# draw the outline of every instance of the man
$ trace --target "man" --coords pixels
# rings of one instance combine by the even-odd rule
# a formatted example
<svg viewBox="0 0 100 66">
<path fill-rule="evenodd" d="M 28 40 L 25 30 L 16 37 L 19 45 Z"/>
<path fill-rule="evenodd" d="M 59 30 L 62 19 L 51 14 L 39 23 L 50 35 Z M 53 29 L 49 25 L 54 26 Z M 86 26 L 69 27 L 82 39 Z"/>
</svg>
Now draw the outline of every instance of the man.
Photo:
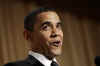
<svg viewBox="0 0 100 66">
<path fill-rule="evenodd" d="M 96 66 L 100 66 L 100 56 L 96 56 L 95 58 L 95 62 Z"/>
<path fill-rule="evenodd" d="M 26 16 L 24 23 L 24 29 L 25 27 L 24 36 L 27 41 L 28 39 L 28 41 L 31 45 L 31 50 L 29 51 L 29 55 L 27 59 L 22 61 L 15 62 L 6 64 L 5 66 L 58 66 L 58 64 L 55 58 L 55 57 L 60 55 L 62 50 L 63 37 L 63 33 L 61 27 L 61 23 L 62 23 L 60 19 L 60 18 L 56 12 L 56 11 L 53 10 L 48 8 L 41 8 L 35 11 L 30 14 L 28 15 L 30 16 Z"/>
</svg>

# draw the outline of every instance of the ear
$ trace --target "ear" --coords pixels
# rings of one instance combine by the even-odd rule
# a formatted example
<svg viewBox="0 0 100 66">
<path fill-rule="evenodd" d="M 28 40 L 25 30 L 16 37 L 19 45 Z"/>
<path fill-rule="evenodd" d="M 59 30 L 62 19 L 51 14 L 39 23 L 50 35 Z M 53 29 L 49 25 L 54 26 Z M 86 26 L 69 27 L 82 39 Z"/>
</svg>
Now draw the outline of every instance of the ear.
<svg viewBox="0 0 100 66">
<path fill-rule="evenodd" d="M 23 34 L 25 39 L 27 40 L 31 40 L 32 36 L 32 33 L 30 31 L 26 30 L 24 30 Z"/>
</svg>

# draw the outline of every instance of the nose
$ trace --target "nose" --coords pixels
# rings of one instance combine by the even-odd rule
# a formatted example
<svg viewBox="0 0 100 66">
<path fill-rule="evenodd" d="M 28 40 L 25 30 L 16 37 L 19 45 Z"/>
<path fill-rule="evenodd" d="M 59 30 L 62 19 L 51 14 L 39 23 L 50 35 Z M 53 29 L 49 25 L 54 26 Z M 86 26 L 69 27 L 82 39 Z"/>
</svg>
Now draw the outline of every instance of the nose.
<svg viewBox="0 0 100 66">
<path fill-rule="evenodd" d="M 53 38 L 57 37 L 57 34 L 56 33 L 52 33 L 50 37 Z"/>
<path fill-rule="evenodd" d="M 53 38 L 57 37 L 58 36 L 56 27 L 55 29 L 52 30 L 50 37 Z"/>
</svg>

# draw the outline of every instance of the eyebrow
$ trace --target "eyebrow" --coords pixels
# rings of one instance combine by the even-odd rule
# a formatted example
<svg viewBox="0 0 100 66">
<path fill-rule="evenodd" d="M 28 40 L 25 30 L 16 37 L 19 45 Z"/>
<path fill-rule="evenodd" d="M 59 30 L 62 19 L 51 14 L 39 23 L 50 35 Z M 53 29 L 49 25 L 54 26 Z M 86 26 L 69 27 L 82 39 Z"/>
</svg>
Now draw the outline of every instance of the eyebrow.
<svg viewBox="0 0 100 66">
<path fill-rule="evenodd" d="M 41 27 L 45 25 L 45 24 L 50 25 L 52 23 L 48 21 L 44 22 L 41 26 Z M 56 23 L 62 25 L 62 22 L 61 22 Z"/>
<path fill-rule="evenodd" d="M 57 24 L 62 24 L 62 22 L 58 22 Z"/>
<path fill-rule="evenodd" d="M 58 22 L 57 24 L 60 24 L 62 27 L 62 22 Z"/>
<path fill-rule="evenodd" d="M 44 22 L 41 26 L 41 27 L 46 24 L 49 25 L 51 24 L 49 23 L 51 22 L 48 21 Z"/>
</svg>

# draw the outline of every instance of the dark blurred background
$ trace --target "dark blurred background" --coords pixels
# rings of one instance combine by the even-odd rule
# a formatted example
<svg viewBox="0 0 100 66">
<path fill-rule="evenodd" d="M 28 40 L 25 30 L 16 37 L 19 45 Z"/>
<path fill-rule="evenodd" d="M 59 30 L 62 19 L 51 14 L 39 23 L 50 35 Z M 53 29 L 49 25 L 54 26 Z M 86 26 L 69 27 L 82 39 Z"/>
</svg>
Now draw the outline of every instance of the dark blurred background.
<svg viewBox="0 0 100 66">
<path fill-rule="evenodd" d="M 25 59 L 27 56 L 30 45 L 28 43 L 24 38 L 23 36 L 24 26 L 24 16 L 28 15 L 29 11 L 30 13 L 31 11 L 41 7 L 46 7 L 55 8 L 58 12 L 62 20 L 63 24 L 64 40 L 63 48 L 63 52 L 61 56 L 57 58 L 61 65 L 62 66 L 95 66 L 94 60 L 95 58 L 95 56 L 100 56 L 100 19 L 100 6 L 98 1 L 80 0 L 43 0 L 0 0 L 0 66 L 8 62 L 13 62 L 13 61 Z"/>
</svg>

